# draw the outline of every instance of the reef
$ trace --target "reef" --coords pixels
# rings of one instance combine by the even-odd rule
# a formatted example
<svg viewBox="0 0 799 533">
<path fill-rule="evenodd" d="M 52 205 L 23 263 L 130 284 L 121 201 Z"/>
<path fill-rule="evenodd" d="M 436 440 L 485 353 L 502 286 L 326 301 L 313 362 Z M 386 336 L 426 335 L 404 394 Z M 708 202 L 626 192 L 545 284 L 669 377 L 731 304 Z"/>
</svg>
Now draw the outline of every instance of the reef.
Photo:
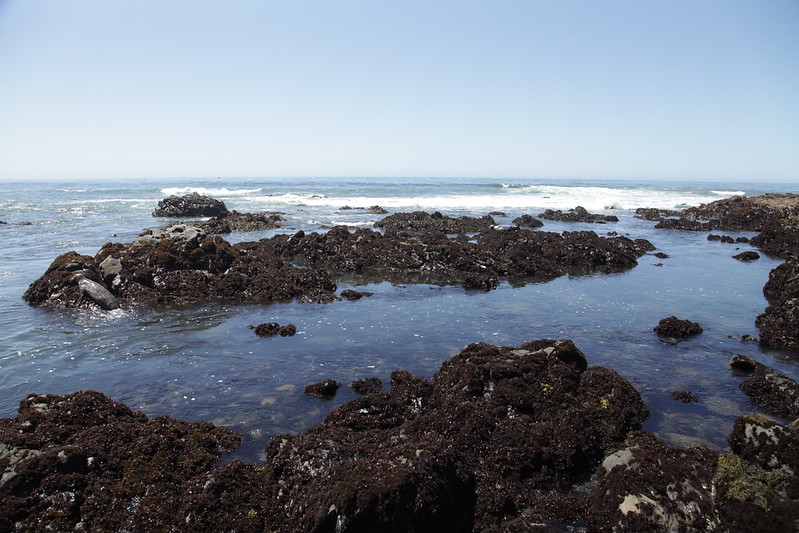
<svg viewBox="0 0 799 533">
<path fill-rule="evenodd" d="M 93 257 L 70 252 L 57 257 L 45 273 L 30 286 L 23 297 L 28 304 L 84 308 L 98 306 L 94 300 L 82 296 L 79 286 L 69 283 L 77 273 L 106 290 L 123 306 L 134 304 L 184 304 L 211 301 L 255 302 L 266 303 L 292 300 L 325 303 L 337 300 L 335 276 L 352 274 L 379 280 L 461 285 L 490 291 L 503 279 L 515 282 L 549 280 L 563 275 L 593 272 L 614 272 L 635 267 L 638 257 L 655 248 L 648 240 L 622 237 L 601 237 L 590 231 L 556 233 L 518 229 L 484 229 L 494 224 L 490 217 L 453 219 L 437 214 L 393 214 L 382 221 L 383 233 L 363 227 L 354 232 L 341 225 L 322 233 L 282 234 L 255 242 L 231 243 L 192 224 L 176 224 L 163 228 L 147 230 L 130 244 L 106 243 Z M 485 228 L 470 238 L 462 232 L 451 238 L 442 231 L 464 231 Z M 356 292 L 346 292 L 341 297 L 356 298 Z"/>
<path fill-rule="evenodd" d="M 595 223 L 618 222 L 618 218 L 614 215 L 606 215 L 590 213 L 583 207 L 578 206 L 565 212 L 558 210 L 549 209 L 539 214 L 539 217 L 544 219 L 567 222 L 580 222 Z"/>
</svg>

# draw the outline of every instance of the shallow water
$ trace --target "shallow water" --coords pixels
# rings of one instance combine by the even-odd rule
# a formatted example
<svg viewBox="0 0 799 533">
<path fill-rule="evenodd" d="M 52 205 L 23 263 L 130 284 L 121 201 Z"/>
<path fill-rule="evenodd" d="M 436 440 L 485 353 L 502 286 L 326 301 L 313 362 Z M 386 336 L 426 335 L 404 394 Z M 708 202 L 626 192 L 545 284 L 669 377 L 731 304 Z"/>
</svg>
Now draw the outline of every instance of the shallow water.
<svg viewBox="0 0 799 533">
<path fill-rule="evenodd" d="M 653 230 L 654 223 L 633 218 L 631 210 L 614 210 L 621 222 L 609 225 L 546 223 L 544 231 L 591 229 L 601 234 L 610 231 L 648 239 L 670 258 L 642 257 L 637 267 L 623 273 L 562 277 L 549 282 L 514 287 L 506 282 L 493 292 L 470 292 L 458 287 L 372 283 L 354 287 L 375 293 L 372 297 L 330 304 L 206 305 L 187 307 L 134 307 L 107 313 L 31 308 L 20 297 L 58 254 L 71 250 L 93 255 L 106 240 L 130 241 L 145 227 L 159 224 L 149 215 L 165 188 L 157 184 L 121 185 L 89 195 L 78 185 L 62 185 L 62 190 L 24 191 L 0 204 L 0 220 L 33 222 L 29 227 L 11 224 L 0 229 L 4 243 L 0 265 L 0 416 L 14 416 L 18 402 L 30 393 L 64 393 L 93 388 L 150 415 L 166 415 L 188 420 L 209 420 L 245 434 L 245 443 L 233 456 L 256 462 L 271 435 L 305 430 L 338 405 L 356 396 L 346 385 L 332 401 L 304 396 L 304 386 L 330 377 L 346 384 L 363 377 L 376 376 L 387 382 L 391 371 L 404 368 L 420 376 L 432 377 L 442 362 L 473 342 L 515 346 L 539 338 L 571 338 L 592 364 L 614 369 L 637 386 L 652 414 L 644 426 L 677 446 L 698 443 L 724 449 L 728 432 L 738 414 L 757 411 L 737 386 L 742 379 L 728 367 L 732 354 L 741 353 L 799 379 L 796 353 L 763 350 L 757 343 L 741 341 L 741 334 L 758 335 L 753 320 L 767 306 L 761 290 L 778 260 L 766 257 L 746 264 L 730 257 L 750 246 L 707 241 L 707 234 Z M 325 206 L 283 205 L 289 221 L 286 231 L 311 230 L 347 219 L 351 224 L 370 225 L 377 217 L 336 209 L 345 198 L 364 198 L 367 208 L 397 189 L 385 184 L 377 193 L 356 182 L 334 199 L 328 198 Z M 659 319 L 672 315 L 700 322 L 705 333 L 678 343 L 665 342 L 651 331 Z M 267 187 L 244 181 L 229 190 L 228 207 L 245 211 L 265 208 L 250 191 Z M 295 337 L 258 338 L 246 326 L 270 321 L 298 326 Z M 670 398 L 675 390 L 690 390 L 700 397 L 696 404 L 684 405 Z M 231 241 L 254 240 L 275 232 L 230 235 Z M 465 206 L 444 213 L 482 215 L 488 211 Z M 522 212 L 539 213 L 531 207 L 496 218 L 503 225 Z M 313 196 L 315 183 L 309 183 L 295 195 Z M 415 195 L 432 192 L 420 185 Z M 342 279 L 339 290 L 352 286 Z M 35 195 L 51 195 L 37 203 Z"/>
</svg>

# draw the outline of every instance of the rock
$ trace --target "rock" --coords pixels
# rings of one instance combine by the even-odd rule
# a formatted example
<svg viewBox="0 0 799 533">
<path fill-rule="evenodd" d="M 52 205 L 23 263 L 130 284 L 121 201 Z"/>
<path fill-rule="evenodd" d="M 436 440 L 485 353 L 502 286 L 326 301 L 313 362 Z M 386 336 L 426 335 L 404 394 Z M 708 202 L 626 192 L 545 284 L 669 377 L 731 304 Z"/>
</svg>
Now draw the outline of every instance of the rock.
<svg viewBox="0 0 799 533">
<path fill-rule="evenodd" d="M 344 299 L 351 301 L 359 300 L 363 297 L 368 297 L 373 295 L 374 293 L 366 291 L 357 291 L 350 289 L 344 289 L 339 295 Z"/>
<path fill-rule="evenodd" d="M 328 379 L 305 387 L 304 392 L 305 394 L 328 399 L 334 397 L 341 384 L 336 381 L 331 379 Z"/>
<path fill-rule="evenodd" d="M 682 218 L 676 219 L 670 218 L 666 218 L 659 221 L 655 226 L 656 229 L 666 229 L 688 231 L 707 231 L 713 228 L 708 225 L 694 220 L 690 220 Z"/>
<path fill-rule="evenodd" d="M 354 381 L 351 385 L 352 390 L 357 393 L 362 395 L 379 393 L 382 392 L 382 381 L 374 376 L 370 378 L 364 378 Z"/>
<path fill-rule="evenodd" d="M 584 208 L 579 206 L 566 212 L 548 209 L 538 216 L 545 219 L 568 222 L 582 222 L 595 223 L 618 222 L 618 217 L 611 215 L 591 214 Z"/>
<path fill-rule="evenodd" d="M 736 231 L 758 231 L 771 226 L 783 226 L 782 221 L 799 215 L 799 195 L 788 193 L 786 194 L 766 194 L 750 198 L 742 196 L 736 196 L 689 208 L 682 211 L 679 219 L 664 219 L 654 227 L 658 228 L 690 230 L 697 231 L 717 230 Z"/>
<path fill-rule="evenodd" d="M 114 531 L 171 530 L 180 525 L 179 508 L 184 488 L 189 481 L 213 468 L 221 455 L 236 449 L 242 438 L 229 430 L 206 423 L 189 423 L 165 417 L 151 419 L 94 391 L 84 391 L 64 396 L 48 395 L 31 395 L 22 401 L 17 417 L 0 420 L 0 467 L 4 471 L 0 488 L 0 531 Z"/>
<path fill-rule="evenodd" d="M 168 239 L 178 242 L 182 242 L 196 244 L 203 240 L 207 234 L 204 230 L 196 226 L 188 224 L 175 224 L 161 228 L 153 228 L 145 230 L 142 234 L 133 241 L 132 245 L 151 244 L 155 244 L 163 240 Z"/>
<path fill-rule="evenodd" d="M 660 320 L 654 331 L 660 336 L 676 338 L 682 338 L 698 334 L 704 331 L 698 323 L 687 320 L 681 319 L 672 316 Z"/>
<path fill-rule="evenodd" d="M 751 401 L 767 411 L 783 418 L 791 420 L 799 418 L 799 385 L 789 377 L 773 372 L 769 372 L 753 377 L 738 384 Z"/>
<path fill-rule="evenodd" d="M 499 281 L 497 277 L 488 275 L 472 274 L 463 278 L 462 283 L 463 288 L 469 290 L 478 290 L 489 291 L 494 289 L 499 285 Z"/>
<path fill-rule="evenodd" d="M 760 255 L 754 251 L 746 251 L 733 256 L 733 258 L 743 262 L 747 262 L 756 260 L 760 259 Z"/>
<path fill-rule="evenodd" d="M 240 213 L 234 210 L 224 212 L 207 221 L 194 223 L 194 225 L 203 231 L 208 234 L 228 234 L 234 232 L 243 232 L 260 231 L 280 228 L 285 219 L 280 213 Z"/>
<path fill-rule="evenodd" d="M 296 326 L 293 324 L 286 324 L 288 325 L 281 326 L 278 331 L 278 334 L 282 337 L 294 336 L 296 333 Z"/>
<path fill-rule="evenodd" d="M 23 298 L 32 305 L 58 305 L 72 307 L 84 305 L 78 290 L 68 289 L 69 272 L 83 272 L 89 280 L 106 283 L 121 304 L 148 303 L 185 304 L 210 301 L 251 302 L 266 303 L 296 299 L 301 302 L 331 302 L 337 299 L 331 273 L 338 275 L 356 274 L 375 280 L 407 283 L 464 284 L 484 290 L 495 288 L 500 280 L 517 282 L 543 281 L 567 274 L 584 274 L 594 272 L 616 272 L 636 266 L 638 258 L 655 247 L 644 239 L 632 240 L 622 236 L 602 237 L 591 231 L 557 233 L 522 229 L 511 231 L 487 230 L 471 238 L 463 234 L 450 238 L 444 233 L 431 230 L 420 234 L 397 229 L 386 229 L 385 234 L 365 228 L 352 232 L 344 226 L 333 227 L 326 233 L 282 234 L 255 242 L 242 242 L 234 245 L 193 225 L 176 224 L 165 228 L 148 230 L 130 244 L 106 243 L 93 258 L 70 253 L 57 258 L 45 274 L 33 283 Z M 429 215 L 408 217 L 410 221 L 450 230 L 493 223 L 484 217 L 479 219 L 449 219 L 440 214 Z"/>
<path fill-rule="evenodd" d="M 214 217 L 225 213 L 229 210 L 222 201 L 203 195 L 196 193 L 192 193 L 182 196 L 170 196 L 160 201 L 157 209 L 151 214 L 155 217 Z"/>
<path fill-rule="evenodd" d="M 763 417 L 745 416 L 737 420 L 728 440 L 735 455 L 715 452 L 704 447 L 678 449 L 666 445 L 650 433 L 634 432 L 623 446 L 607 456 L 600 467 L 597 488 L 588 496 L 586 517 L 589 531 L 792 531 L 799 516 L 799 493 L 796 472 L 796 459 L 799 455 L 798 442 L 795 428 L 782 426 Z"/>
<path fill-rule="evenodd" d="M 666 209 L 650 208 L 637 208 L 635 211 L 635 217 L 651 221 L 659 221 L 669 217 L 680 216 L 680 211 Z"/>
<path fill-rule="evenodd" d="M 626 441 L 625 446 L 606 456 L 599 471 L 600 477 L 596 489 L 590 494 L 587 504 L 587 518 L 590 531 L 714 531 L 720 529 L 721 521 L 715 508 L 715 502 L 710 488 L 714 474 L 717 454 L 707 448 L 699 447 L 682 450 L 667 446 L 650 433 L 636 432 Z"/>
<path fill-rule="evenodd" d="M 759 248 L 764 252 L 770 255 L 782 258 L 787 260 L 792 258 L 799 257 L 799 220 L 795 216 L 794 219 L 788 221 L 784 224 L 766 227 L 757 235 L 750 240 L 750 244 Z"/>
<path fill-rule="evenodd" d="M 735 242 L 733 238 L 729 236 L 725 235 L 721 235 L 709 234 L 707 238 L 708 241 L 719 241 L 723 243 L 726 243 L 731 244 Z"/>
<path fill-rule="evenodd" d="M 669 255 L 663 252 L 656 252 L 652 255 L 661 259 L 666 259 L 670 257 Z"/>
<path fill-rule="evenodd" d="M 267 323 L 263 323 L 256 326 L 247 326 L 254 330 L 254 332 L 257 336 L 264 337 L 271 337 L 277 335 L 281 326 L 276 322 L 271 322 Z"/>
<path fill-rule="evenodd" d="M 777 267 L 770 272 L 768 281 L 765 285 L 763 291 L 770 304 L 761 315 L 757 316 L 755 324 L 760 331 L 761 344 L 775 348 L 786 349 L 799 349 L 799 258 L 792 258 Z"/>
<path fill-rule="evenodd" d="M 674 399 L 681 402 L 687 404 L 691 403 L 695 403 L 699 399 L 695 394 L 688 391 L 676 391 L 672 393 L 673 400 Z"/>
<path fill-rule="evenodd" d="M 528 214 L 525 214 L 514 219 L 512 223 L 520 227 L 535 228 L 541 227 L 545 224 L 539 220 L 535 218 Z"/>
<path fill-rule="evenodd" d="M 388 212 L 387 210 L 378 205 L 374 205 L 369 208 L 368 211 L 369 214 L 387 214 Z"/>
<path fill-rule="evenodd" d="M 469 346 L 445 364 L 430 382 L 400 371 L 392 374 L 391 390 L 359 398 L 338 408 L 321 424 L 303 434 L 276 436 L 267 449 L 267 469 L 281 488 L 279 495 L 267 506 L 278 520 L 287 520 L 297 530 L 318 530 L 322 524 L 339 524 L 342 530 L 355 530 L 356 524 L 365 530 L 483 530 L 518 516 L 522 509 L 534 509 L 536 518 L 562 516 L 565 511 L 554 502 L 575 506 L 558 488 L 588 477 L 606 449 L 640 424 L 647 412 L 636 390 L 615 372 L 602 368 L 587 368 L 584 356 L 570 341 L 533 341 L 518 348 L 502 348 L 480 343 Z"/>
<path fill-rule="evenodd" d="M 397 213 L 389 216 L 375 223 L 375 227 L 381 228 L 388 234 L 406 231 L 421 233 L 433 231 L 446 234 L 471 233 L 490 230 L 495 224 L 495 220 L 487 215 L 479 218 L 463 216 L 456 218 L 445 216 L 438 212 L 431 214 L 424 212 L 418 211 L 410 213 Z"/>
<path fill-rule="evenodd" d="M 742 354 L 735 354 L 732 358 L 730 362 L 731 367 L 742 372 L 749 373 L 756 372 L 759 374 L 764 374 L 768 372 L 767 367 L 761 363 L 757 362 Z"/>
</svg>

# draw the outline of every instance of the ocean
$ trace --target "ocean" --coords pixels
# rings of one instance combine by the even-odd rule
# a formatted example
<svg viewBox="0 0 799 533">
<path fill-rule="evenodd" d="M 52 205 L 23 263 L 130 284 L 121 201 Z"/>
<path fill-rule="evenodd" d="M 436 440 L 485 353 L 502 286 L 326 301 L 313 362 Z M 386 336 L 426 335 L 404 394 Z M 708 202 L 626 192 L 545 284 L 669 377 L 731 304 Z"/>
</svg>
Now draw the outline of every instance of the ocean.
<svg viewBox="0 0 799 533">
<path fill-rule="evenodd" d="M 187 179 L 4 181 L 0 185 L 0 297 L 0 417 L 14 416 L 19 401 L 31 393 L 63 394 L 93 388 L 150 416 L 165 415 L 191 421 L 211 421 L 244 434 L 244 445 L 230 457 L 257 462 L 272 435 L 306 430 L 337 406 L 357 396 L 344 385 L 332 401 L 303 395 L 303 387 L 330 377 L 346 385 L 359 378 L 375 376 L 387 383 L 392 370 L 403 369 L 430 378 L 443 362 L 474 341 L 514 347 L 534 339 L 571 339 L 586 355 L 589 364 L 610 367 L 634 383 L 652 413 L 643 427 L 673 445 L 703 444 L 724 451 L 727 436 L 737 415 L 759 411 L 737 387 L 742 378 L 730 369 L 729 359 L 740 352 L 795 379 L 799 378 L 798 354 L 762 348 L 758 343 L 740 340 L 743 334 L 759 335 L 753 321 L 767 306 L 761 290 L 779 260 L 761 254 L 761 259 L 746 264 L 731 257 L 750 246 L 707 241 L 707 233 L 655 230 L 654 223 L 633 217 L 635 207 L 679 209 L 741 194 L 752 196 L 768 192 L 799 192 L 798 184 L 593 180 L 405 179 L 336 178 L 316 179 Z M 353 288 L 375 293 L 367 299 L 320 304 L 237 305 L 212 303 L 190 306 L 135 306 L 109 312 L 29 307 L 20 297 L 59 254 L 72 250 L 92 256 L 108 241 L 130 242 L 146 228 L 167 224 L 150 214 L 164 196 L 192 192 L 207 193 L 239 212 L 278 211 L 286 217 L 283 229 L 226 235 L 230 242 L 257 240 L 282 232 L 323 231 L 332 226 L 369 227 L 382 217 L 362 208 L 378 205 L 392 213 L 420 210 L 454 216 L 479 216 L 498 211 L 497 224 L 508 226 L 517 215 L 582 206 L 590 211 L 617 215 L 618 223 L 589 224 L 546 221 L 541 231 L 591 230 L 650 240 L 667 258 L 644 255 L 636 268 L 620 273 L 561 277 L 552 281 L 518 286 L 503 282 L 491 292 L 472 292 L 457 286 L 394 284 L 377 280 L 337 279 L 339 290 Z M 673 315 L 701 323 L 703 333 L 675 345 L 657 337 L 652 330 L 659 319 Z M 267 322 L 297 325 L 294 337 L 259 338 L 247 326 Z M 671 398 L 672 391 L 691 390 L 700 400 L 687 406 Z M 752 237 L 752 232 L 723 232 L 728 235 Z"/>
</svg>

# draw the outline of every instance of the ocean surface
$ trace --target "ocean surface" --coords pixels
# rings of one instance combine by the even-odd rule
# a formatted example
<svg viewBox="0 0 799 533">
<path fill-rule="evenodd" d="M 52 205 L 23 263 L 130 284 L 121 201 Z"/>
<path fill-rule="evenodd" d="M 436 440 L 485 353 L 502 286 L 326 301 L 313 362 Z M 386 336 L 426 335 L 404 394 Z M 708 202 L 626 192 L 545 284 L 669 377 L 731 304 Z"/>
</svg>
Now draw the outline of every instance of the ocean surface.
<svg viewBox="0 0 799 533">
<path fill-rule="evenodd" d="M 589 364 L 610 367 L 631 381 L 641 393 L 652 414 L 643 427 L 675 445 L 703 444 L 721 450 L 737 415 L 758 411 L 737 386 L 744 378 L 730 370 L 729 359 L 739 352 L 798 379 L 799 354 L 765 349 L 740 339 L 742 334 L 759 335 L 753 321 L 767 306 L 761 290 L 778 260 L 764 256 L 746 264 L 731 257 L 750 246 L 707 241 L 707 233 L 654 230 L 654 223 L 633 217 L 635 207 L 684 208 L 739 194 L 752 196 L 768 192 L 799 192 L 799 184 L 642 182 L 601 180 L 397 179 L 214 179 L 0 182 L 0 271 L 0 417 L 14 416 L 19 401 L 31 393 L 66 393 L 93 388 L 150 416 L 165 415 L 192 421 L 208 420 L 243 433 L 246 441 L 232 457 L 259 462 L 266 443 L 275 434 L 305 430 L 355 394 L 345 385 L 332 401 L 304 396 L 303 387 L 329 377 L 345 384 L 373 375 L 388 383 L 392 370 L 403 369 L 430 378 L 442 363 L 473 341 L 512 346 L 540 338 L 571 339 L 586 354 Z M 354 280 L 338 279 L 338 287 L 375 292 L 371 298 L 323 304 L 136 306 L 110 312 L 33 308 L 20 297 L 59 254 L 72 250 L 93 256 L 106 241 L 130 242 L 146 228 L 168 223 L 150 214 L 164 196 L 194 192 L 212 195 L 240 212 L 279 211 L 287 218 L 284 229 L 225 236 L 232 242 L 255 240 L 281 232 L 322 231 L 334 225 L 369 227 L 384 215 L 369 215 L 364 208 L 379 205 L 391 213 L 423 210 L 455 216 L 505 212 L 495 220 L 507 226 L 515 216 L 576 207 L 619 216 L 617 224 L 574 224 L 546 221 L 541 231 L 590 230 L 647 239 L 670 257 L 642 256 L 637 267 L 622 273 L 562 277 L 550 282 L 513 286 L 505 282 L 491 292 L 471 292 L 459 287 L 375 283 L 353 286 Z M 672 315 L 700 322 L 705 333 L 675 344 L 659 339 L 652 330 L 660 319 Z M 246 326 L 273 321 L 298 327 L 295 337 L 258 338 Z M 691 390 L 700 400 L 687 406 L 672 399 L 672 391 Z M 735 237 L 755 235 L 749 232 L 724 232 Z"/>
</svg>

